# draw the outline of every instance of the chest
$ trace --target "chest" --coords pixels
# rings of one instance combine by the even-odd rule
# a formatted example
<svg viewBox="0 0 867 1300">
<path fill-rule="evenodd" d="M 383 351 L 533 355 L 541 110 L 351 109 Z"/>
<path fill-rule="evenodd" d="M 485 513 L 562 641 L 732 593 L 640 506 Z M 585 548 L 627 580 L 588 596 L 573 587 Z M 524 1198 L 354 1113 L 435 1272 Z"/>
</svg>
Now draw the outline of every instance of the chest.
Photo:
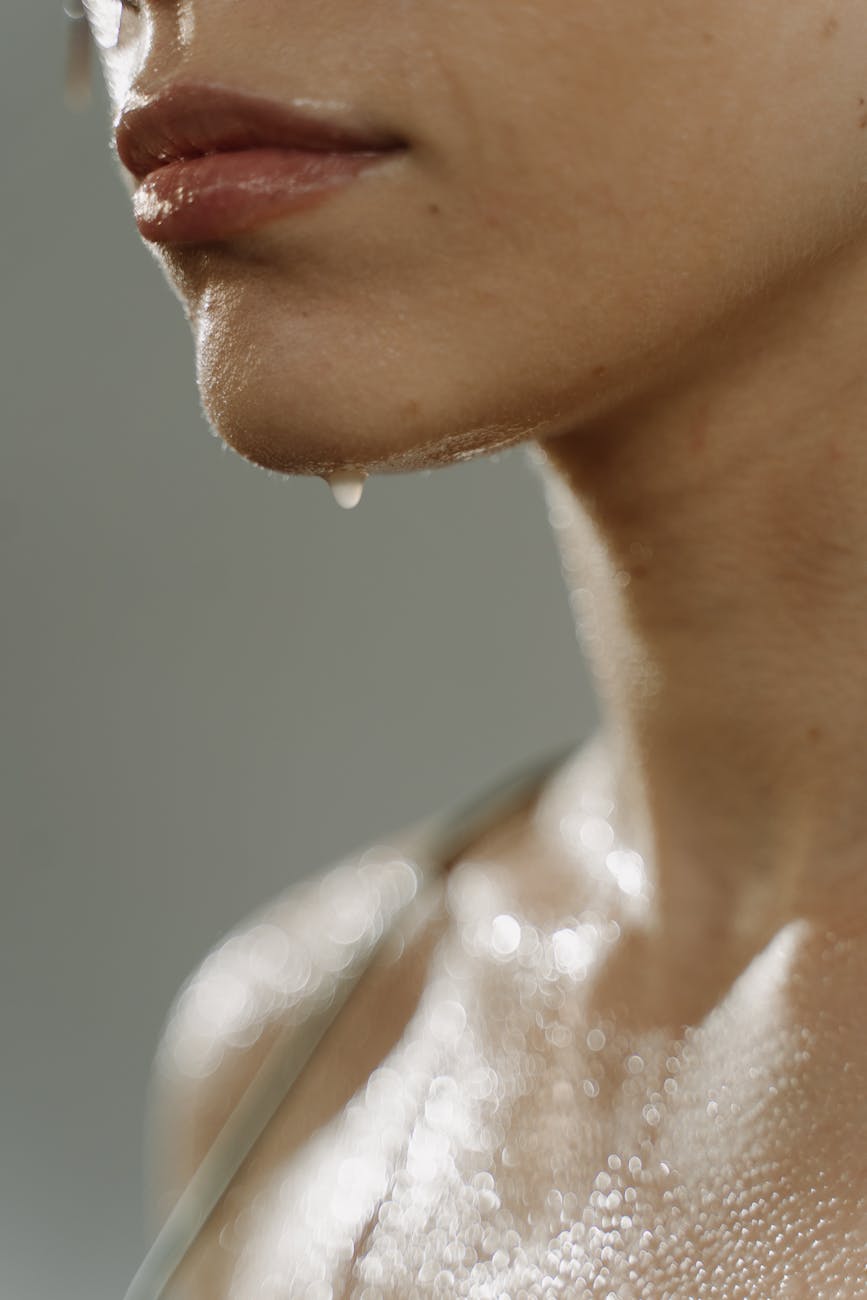
<svg viewBox="0 0 867 1300">
<path fill-rule="evenodd" d="M 489 907 L 445 937 L 427 970 L 420 998 L 392 1047 L 368 1072 L 335 1047 L 320 1060 L 322 1087 L 338 1073 L 364 1079 L 341 1108 L 288 1160 L 278 1131 L 224 1217 L 212 1257 L 223 1260 L 219 1299 L 405 1300 L 409 1297 L 641 1296 L 643 1300 L 708 1300 L 712 1297 L 856 1297 L 867 1266 L 865 1153 L 858 1133 L 829 1110 L 826 1062 L 817 1062 L 815 1036 L 788 1016 L 767 970 L 757 970 L 700 1029 L 677 1035 L 657 1028 L 627 1029 L 616 1008 L 596 1006 L 598 975 L 618 944 L 616 931 L 600 918 L 541 928 Z M 782 961 L 784 954 L 771 952 L 765 964 Z"/>
</svg>

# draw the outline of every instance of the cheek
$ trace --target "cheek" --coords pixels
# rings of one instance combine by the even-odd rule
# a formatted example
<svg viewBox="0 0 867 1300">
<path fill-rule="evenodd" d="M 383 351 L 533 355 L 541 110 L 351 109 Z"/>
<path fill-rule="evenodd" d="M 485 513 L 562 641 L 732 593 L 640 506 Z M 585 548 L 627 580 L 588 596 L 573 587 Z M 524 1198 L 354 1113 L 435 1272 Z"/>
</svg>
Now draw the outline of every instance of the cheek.
<svg viewBox="0 0 867 1300">
<path fill-rule="evenodd" d="M 481 315 L 468 314 L 474 345 L 485 328 L 507 370 L 562 396 L 580 419 L 588 372 L 632 390 L 648 376 L 648 362 L 664 371 L 690 341 L 711 330 L 773 282 L 781 284 L 863 221 L 858 205 L 836 201 L 864 170 L 864 149 L 855 147 L 856 61 L 829 48 L 826 24 L 807 6 L 748 6 L 737 0 L 643 6 L 612 1 L 568 6 L 551 2 L 522 9 L 555 12 L 556 25 L 525 29 L 519 48 L 513 40 L 518 17 L 485 47 L 485 55 L 453 70 L 477 132 L 444 136 L 442 249 L 445 282 L 473 297 Z"/>
</svg>

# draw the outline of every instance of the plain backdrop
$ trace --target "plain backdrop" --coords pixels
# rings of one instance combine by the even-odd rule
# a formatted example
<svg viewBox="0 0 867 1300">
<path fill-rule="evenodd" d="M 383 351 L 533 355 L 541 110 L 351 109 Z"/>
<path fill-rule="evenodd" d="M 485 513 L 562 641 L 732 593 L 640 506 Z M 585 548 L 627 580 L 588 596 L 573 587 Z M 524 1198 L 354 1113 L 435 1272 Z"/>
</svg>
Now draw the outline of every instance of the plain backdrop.
<svg viewBox="0 0 867 1300">
<path fill-rule="evenodd" d="M 66 20 L 58 4 L 15 3 L 3 10 L 0 74 L 3 126 L 0 140 L 2 431 L 0 489 L 0 582 L 2 590 L 0 1016 L 2 1063 L 0 1178 L 0 1296 L 7 1300 L 120 1300 L 148 1242 L 142 1201 L 144 1101 L 150 1061 L 168 1006 L 182 981 L 227 928 L 288 884 L 399 826 L 472 794 L 529 759 L 594 729 L 598 709 L 573 626 L 541 489 L 520 450 L 432 473 L 372 478 L 357 510 L 341 511 L 321 480 L 273 476 L 245 462 L 211 434 L 198 405 L 189 326 L 137 231 L 108 147 L 108 116 L 101 84 L 90 111 L 68 114 L 61 95 Z"/>
</svg>

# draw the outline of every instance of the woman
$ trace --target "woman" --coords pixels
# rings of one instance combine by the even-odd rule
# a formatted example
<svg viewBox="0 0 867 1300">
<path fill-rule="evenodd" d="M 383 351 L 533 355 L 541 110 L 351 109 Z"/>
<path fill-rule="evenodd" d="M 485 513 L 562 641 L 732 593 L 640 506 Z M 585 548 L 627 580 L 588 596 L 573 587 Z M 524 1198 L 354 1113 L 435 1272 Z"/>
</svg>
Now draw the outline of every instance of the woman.
<svg viewBox="0 0 867 1300">
<path fill-rule="evenodd" d="M 316 1050 L 301 1041 L 319 988 L 334 989 L 353 952 L 413 892 L 414 828 L 289 891 L 215 949 L 179 996 L 158 1055 L 153 1107 L 158 1217 L 169 1214 L 287 1025 L 306 1065 L 204 1224 L 176 1254 L 175 1293 L 212 1299 L 596 1296 L 677 1300 L 862 1297 L 867 1269 L 867 1009 L 867 751 L 863 743 L 867 625 L 867 369 L 863 336 L 867 290 L 867 11 L 860 0 L 613 0 L 265 1 L 88 0 L 117 126 L 116 148 L 138 226 L 190 318 L 202 404 L 214 430 L 241 455 L 274 471 L 329 476 L 350 504 L 367 475 L 447 464 L 522 442 L 544 480 L 573 608 L 597 680 L 605 724 L 577 753 L 540 767 L 520 797 L 493 804 L 450 862 L 438 840 L 441 891 L 385 959 L 371 965 Z"/>
</svg>

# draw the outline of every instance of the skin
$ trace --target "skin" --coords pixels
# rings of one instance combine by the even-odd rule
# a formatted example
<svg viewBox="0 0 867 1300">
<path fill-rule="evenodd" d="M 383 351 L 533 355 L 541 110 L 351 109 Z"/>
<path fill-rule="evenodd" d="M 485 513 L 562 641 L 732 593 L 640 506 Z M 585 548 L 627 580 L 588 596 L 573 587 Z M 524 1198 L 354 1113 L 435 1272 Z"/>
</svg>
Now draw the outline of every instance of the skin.
<svg viewBox="0 0 867 1300">
<path fill-rule="evenodd" d="M 867 462 L 864 312 L 867 295 L 867 9 L 860 1 L 754 0 L 438 0 L 438 4 L 371 0 L 359 9 L 336 0 L 145 0 L 140 13 L 125 13 L 119 48 L 101 53 L 113 107 L 184 75 L 212 78 L 288 102 L 292 96 L 340 99 L 408 138 L 407 154 L 312 212 L 296 214 L 220 245 L 151 248 L 191 322 L 202 406 L 214 430 L 242 456 L 270 470 L 311 475 L 354 466 L 375 474 L 435 466 L 523 442 L 544 481 L 582 644 L 594 670 L 617 780 L 619 813 L 650 880 L 644 914 L 594 998 L 596 1011 L 628 994 L 632 1028 L 697 1022 L 724 1002 L 738 974 L 792 921 L 806 927 L 778 974 L 791 996 L 767 1011 L 780 1034 L 797 1021 L 817 1035 L 810 1088 L 838 1100 L 823 1172 L 857 1197 L 866 1190 L 846 1135 L 862 1131 L 867 1027 L 861 1005 L 867 970 L 867 749 L 862 738 L 867 707 Z M 516 874 L 529 854 L 565 855 L 529 825 L 497 859 Z M 814 1140 L 799 1110 L 780 1115 L 780 1144 Z M 840 1089 L 840 1024 L 857 1088 Z M 845 958 L 828 961 L 827 935 L 845 937 Z M 859 1294 L 838 1271 L 836 1295 Z"/>
</svg>

